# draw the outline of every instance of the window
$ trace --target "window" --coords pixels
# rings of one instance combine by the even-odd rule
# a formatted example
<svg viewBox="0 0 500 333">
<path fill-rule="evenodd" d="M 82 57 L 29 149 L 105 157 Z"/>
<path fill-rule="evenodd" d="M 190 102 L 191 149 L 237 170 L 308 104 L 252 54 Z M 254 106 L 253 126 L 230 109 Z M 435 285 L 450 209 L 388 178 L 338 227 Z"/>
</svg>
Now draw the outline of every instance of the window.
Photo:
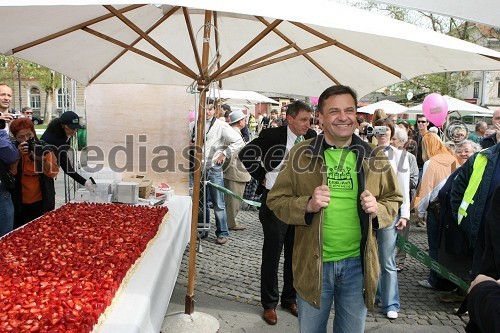
<svg viewBox="0 0 500 333">
<path fill-rule="evenodd" d="M 30 107 L 33 109 L 38 109 L 38 111 L 41 107 L 41 101 L 40 92 L 39 88 L 35 87 L 31 87 L 29 91 L 29 95 Z"/>
<path fill-rule="evenodd" d="M 479 81 L 477 81 L 473 83 L 473 98 L 478 98 L 479 96 Z"/>
<path fill-rule="evenodd" d="M 57 90 L 57 109 L 62 109 L 67 110 L 69 107 L 69 97 L 67 92 L 66 89 L 63 89 L 61 88 Z"/>
</svg>

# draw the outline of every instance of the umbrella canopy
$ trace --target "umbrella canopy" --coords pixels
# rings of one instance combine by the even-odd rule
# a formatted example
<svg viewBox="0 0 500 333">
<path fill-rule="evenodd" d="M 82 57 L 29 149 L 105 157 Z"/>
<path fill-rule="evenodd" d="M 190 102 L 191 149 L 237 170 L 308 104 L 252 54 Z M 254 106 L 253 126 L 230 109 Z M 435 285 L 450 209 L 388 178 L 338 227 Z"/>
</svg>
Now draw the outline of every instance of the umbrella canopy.
<svg viewBox="0 0 500 333">
<path fill-rule="evenodd" d="M 439 1 L 431 0 L 376 0 L 375 1 L 387 3 L 396 6 L 403 7 L 432 12 L 440 14 L 459 18 L 470 21 L 486 24 L 495 27 L 500 27 L 500 21 L 497 14 L 500 13 L 500 2 L 497 0 L 482 0 L 470 1 L 442 0 Z"/>
<path fill-rule="evenodd" d="M 423 74 L 459 70 L 500 70 L 500 53 L 422 28 L 383 16 L 325 0 L 311 0 L 305 6 L 302 2 L 278 0 L 259 5 L 246 1 L 220 0 L 216 1 L 186 0 L 163 1 L 164 5 L 152 5 L 136 0 L 94 0 L 88 6 L 89 1 L 77 0 L 69 2 L 58 0 L 5 0 L 0 3 L 3 24 L 0 52 L 39 63 L 64 74 L 85 85 L 92 83 L 140 83 L 190 85 L 203 77 L 205 82 L 222 82 L 222 87 L 239 90 L 252 90 L 316 96 L 327 87 L 336 84 L 350 85 L 362 96 L 381 87 Z M 211 38 L 204 43 L 205 10 L 213 11 Z M 208 68 L 202 68 L 200 57 L 204 46 L 210 53 Z M 22 20 L 30 24 L 19 24 Z"/>
<path fill-rule="evenodd" d="M 377 102 L 357 109 L 358 112 L 373 114 L 375 110 L 379 109 L 383 109 L 386 113 L 387 114 L 398 114 L 406 112 L 408 108 L 397 103 L 393 102 L 389 100 L 384 100 Z"/>
<path fill-rule="evenodd" d="M 447 103 L 448 109 L 448 113 L 456 111 L 461 115 L 478 114 L 488 115 L 492 115 L 493 111 L 483 107 L 461 100 L 445 95 L 443 96 Z M 423 114 L 422 107 L 423 104 L 419 104 L 408 109 L 406 113 L 411 114 Z"/>
<path fill-rule="evenodd" d="M 278 102 L 270 98 L 256 92 L 252 91 L 223 90 L 212 89 L 209 93 L 210 96 L 221 99 L 230 101 L 233 105 L 239 101 L 242 101 L 251 104 L 260 103 L 279 104 Z"/>
</svg>

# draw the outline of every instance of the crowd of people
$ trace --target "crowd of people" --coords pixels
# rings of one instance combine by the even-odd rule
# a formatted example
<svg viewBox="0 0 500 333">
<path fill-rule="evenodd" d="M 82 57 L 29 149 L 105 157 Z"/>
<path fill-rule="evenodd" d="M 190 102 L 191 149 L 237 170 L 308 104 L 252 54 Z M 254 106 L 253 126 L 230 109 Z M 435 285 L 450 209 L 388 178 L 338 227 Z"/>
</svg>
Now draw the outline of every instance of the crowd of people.
<svg viewBox="0 0 500 333">
<path fill-rule="evenodd" d="M 404 304 L 400 304 L 397 272 L 405 269 L 406 254 L 395 246 L 398 234 L 408 239 L 410 226 L 426 228 L 430 257 L 472 285 L 468 295 L 432 270 L 427 279 L 414 282 L 424 288 L 451 291 L 441 300 L 467 302 L 470 313 L 469 332 L 491 332 L 500 319 L 495 315 L 498 305 L 500 273 L 498 245 L 494 242 L 500 230 L 495 224 L 500 198 L 500 145 L 500 109 L 494 111 L 491 127 L 479 121 L 472 133 L 457 128 L 449 142 L 441 130 L 433 127 L 425 115 L 418 115 L 415 128 L 407 121 L 378 109 L 370 120 L 357 115 L 358 99 L 354 89 L 339 84 L 326 89 L 319 97 L 317 116 L 311 106 L 301 101 L 291 103 L 279 111 L 248 117 L 240 110 L 231 111 L 231 106 L 210 101 L 206 107 L 202 177 L 214 184 L 225 187 L 237 195 L 260 201 L 259 217 L 264 236 L 260 277 L 260 289 L 264 320 L 271 326 L 278 323 L 277 304 L 297 317 L 301 332 L 325 332 L 332 305 L 335 310 L 333 332 L 363 332 L 367 311 L 378 307 L 391 320 L 395 320 Z M 68 157 L 69 141 L 81 127 L 79 115 L 70 111 L 51 121 L 42 137 L 38 139 L 28 108 L 18 120 L 8 112 L 13 90 L 8 86 L 0 83 L 0 237 L 55 208 L 54 180 L 60 168 L 77 182 L 92 191 L 94 185 L 75 171 Z M 226 245 L 231 231 L 242 232 L 247 226 L 237 216 L 242 207 L 240 200 L 208 185 L 206 193 L 214 211 L 216 243 Z M 282 287 L 277 282 L 282 251 L 284 255 Z M 205 223 L 209 224 L 211 210 L 208 203 L 202 207 Z M 195 122 L 190 124 L 191 138 L 194 144 Z"/>
<path fill-rule="evenodd" d="M 70 141 L 81 127 L 79 115 L 71 111 L 64 112 L 61 117 L 52 119 L 40 140 L 37 136 L 35 127 L 31 119 L 33 112 L 31 108 L 27 107 L 23 108 L 19 117 L 15 118 L 9 109 L 13 93 L 11 87 L 5 84 L 0 84 L 0 238 L 14 229 L 19 228 L 55 208 L 55 193 L 54 180 L 59 173 L 60 168 L 77 182 L 92 191 L 95 185 L 89 180 L 84 178 L 75 171 L 68 156 Z"/>
<path fill-rule="evenodd" d="M 373 310 L 377 306 L 393 321 L 404 304 L 400 304 L 397 272 L 405 269 L 406 253 L 395 245 L 398 235 L 408 238 L 411 227 L 426 228 L 429 247 L 429 256 L 472 285 L 471 293 L 487 282 L 497 294 L 500 275 L 490 257 L 485 259 L 484 253 L 494 251 L 497 247 L 486 242 L 490 237 L 485 226 L 489 212 L 499 207 L 493 203 L 500 180 L 500 163 L 496 163 L 500 149 L 497 144 L 500 136 L 500 109 L 494 112 L 491 125 L 478 121 L 474 132 L 458 127 L 447 141 L 444 131 L 433 126 L 423 114 L 417 116 L 415 129 L 408 120 L 376 110 L 371 120 L 357 115 L 357 94 L 346 85 L 327 88 L 320 96 L 316 118 L 310 106 L 300 101 L 293 102 L 281 110 L 246 118 L 241 111 L 226 112 L 225 134 L 217 134 L 220 142 L 228 150 L 210 154 L 212 162 L 229 157 L 228 165 L 242 164 L 246 170 L 224 184 L 234 192 L 260 202 L 259 216 L 264 236 L 260 277 L 261 300 L 264 321 L 273 326 L 278 322 L 276 310 L 278 304 L 298 317 L 300 332 L 325 332 L 332 305 L 335 309 L 334 332 L 363 332 L 367 309 Z M 430 269 L 428 278 L 414 283 L 424 288 L 451 291 L 441 295 L 442 302 L 461 302 L 467 297 L 465 292 Z M 216 208 L 217 243 L 226 244 L 230 230 L 245 230 L 244 221 L 237 221 L 237 213 L 241 206 L 233 204 L 234 199 L 226 194 L 227 223 L 218 222 Z M 278 285 L 279 258 L 284 250 L 283 287 Z M 477 300 L 478 291 L 469 305 L 483 319 L 482 306 Z M 490 327 L 483 322 L 474 324 L 477 319 L 472 316 L 468 331 L 473 332 L 480 327 Z M 212 117 L 207 112 L 206 141 L 210 141 Z M 241 130 L 246 125 L 251 133 L 249 142 L 242 137 Z M 209 177 L 213 163 L 203 171 Z M 221 168 L 222 178 L 226 179 L 226 168 Z M 213 207 L 221 206 L 216 198 Z M 236 188 L 231 182 L 240 182 Z"/>
</svg>

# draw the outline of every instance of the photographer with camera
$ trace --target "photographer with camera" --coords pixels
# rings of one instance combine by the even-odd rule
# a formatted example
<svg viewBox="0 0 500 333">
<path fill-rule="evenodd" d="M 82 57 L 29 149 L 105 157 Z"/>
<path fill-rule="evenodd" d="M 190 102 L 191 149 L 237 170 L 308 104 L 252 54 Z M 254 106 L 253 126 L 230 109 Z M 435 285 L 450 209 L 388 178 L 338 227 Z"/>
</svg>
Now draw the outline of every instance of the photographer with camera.
<svg viewBox="0 0 500 333">
<path fill-rule="evenodd" d="M 21 156 L 15 162 L 10 165 L 10 171 L 15 177 L 15 186 L 12 192 L 15 210 L 14 229 L 18 228 L 32 220 L 55 208 L 55 197 L 54 178 L 59 174 L 59 169 L 56 156 L 50 149 L 37 139 L 33 122 L 27 118 L 20 118 L 13 121 L 10 126 L 11 133 L 15 139 L 15 144 Z"/>
<path fill-rule="evenodd" d="M 72 149 L 70 142 L 73 137 L 77 134 L 78 129 L 83 129 L 83 127 L 80 123 L 80 118 L 74 111 L 66 111 L 58 118 L 53 119 L 48 126 L 41 138 L 44 142 L 51 145 L 55 154 L 56 154 L 58 163 L 64 173 L 81 185 L 83 185 L 89 192 L 93 193 L 94 189 L 94 184 L 90 179 L 86 179 L 76 172 L 68 156 L 68 151 Z"/>
</svg>

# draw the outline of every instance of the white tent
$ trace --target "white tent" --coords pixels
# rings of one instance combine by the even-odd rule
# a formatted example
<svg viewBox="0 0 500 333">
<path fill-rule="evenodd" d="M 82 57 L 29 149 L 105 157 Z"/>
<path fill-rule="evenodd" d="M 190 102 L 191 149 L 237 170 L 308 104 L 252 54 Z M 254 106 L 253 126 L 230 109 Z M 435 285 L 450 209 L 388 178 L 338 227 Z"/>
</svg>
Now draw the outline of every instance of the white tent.
<svg viewBox="0 0 500 333">
<path fill-rule="evenodd" d="M 211 89 L 208 96 L 218 99 L 218 98 L 228 100 L 234 104 L 240 102 L 245 102 L 249 104 L 261 103 L 280 104 L 274 100 L 256 92 L 252 91 L 248 91 L 228 90 L 224 89 L 224 90 Z"/>
<path fill-rule="evenodd" d="M 373 114 L 376 109 L 383 109 L 386 113 L 387 114 L 397 114 L 404 113 L 408 108 L 397 103 L 393 102 L 389 100 L 383 100 L 378 102 L 377 102 L 357 109 L 358 112 Z"/>
<path fill-rule="evenodd" d="M 479 114 L 492 115 L 493 111 L 483 107 L 461 100 L 445 95 L 443 96 L 447 103 L 448 107 L 448 113 L 457 112 L 461 115 L 466 115 L 478 113 Z M 413 114 L 423 114 L 422 107 L 423 103 L 410 108 L 404 113 Z"/>
</svg>

